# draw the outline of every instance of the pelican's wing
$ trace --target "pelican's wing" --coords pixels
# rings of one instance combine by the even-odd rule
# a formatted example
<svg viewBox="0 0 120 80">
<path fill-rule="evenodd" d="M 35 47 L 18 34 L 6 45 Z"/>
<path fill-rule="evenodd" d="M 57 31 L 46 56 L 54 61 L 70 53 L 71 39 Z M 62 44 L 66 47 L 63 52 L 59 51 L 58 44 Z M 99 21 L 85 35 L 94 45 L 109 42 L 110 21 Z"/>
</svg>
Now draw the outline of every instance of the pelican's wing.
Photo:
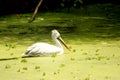
<svg viewBox="0 0 120 80">
<path fill-rule="evenodd" d="M 49 55 L 53 53 L 59 53 L 61 49 L 59 47 L 45 43 L 36 43 L 32 45 L 33 46 L 28 47 L 27 52 L 26 50 L 25 55 L 30 56 L 42 56 L 45 55 L 43 56 Z"/>
</svg>

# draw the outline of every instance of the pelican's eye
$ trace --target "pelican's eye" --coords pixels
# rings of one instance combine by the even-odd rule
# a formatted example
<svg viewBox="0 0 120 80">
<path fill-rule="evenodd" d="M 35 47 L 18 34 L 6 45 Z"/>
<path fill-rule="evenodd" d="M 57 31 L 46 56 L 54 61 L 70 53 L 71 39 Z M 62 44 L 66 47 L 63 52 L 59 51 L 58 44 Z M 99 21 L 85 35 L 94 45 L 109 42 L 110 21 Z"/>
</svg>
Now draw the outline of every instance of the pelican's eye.
<svg viewBox="0 0 120 80">
<path fill-rule="evenodd" d="M 59 39 L 61 37 L 59 36 L 56 38 Z"/>
</svg>

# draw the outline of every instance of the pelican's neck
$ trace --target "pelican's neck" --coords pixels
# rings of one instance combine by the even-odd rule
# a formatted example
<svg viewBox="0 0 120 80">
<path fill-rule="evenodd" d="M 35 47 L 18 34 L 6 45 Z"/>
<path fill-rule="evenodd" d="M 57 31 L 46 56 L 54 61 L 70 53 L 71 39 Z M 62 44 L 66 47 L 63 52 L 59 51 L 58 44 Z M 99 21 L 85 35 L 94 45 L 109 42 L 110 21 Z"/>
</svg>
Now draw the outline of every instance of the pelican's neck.
<svg viewBox="0 0 120 80">
<path fill-rule="evenodd" d="M 60 42 L 60 41 L 55 38 L 53 38 L 54 43 L 55 41 L 56 46 L 60 48 L 61 49 L 60 54 L 63 54 L 64 51 L 62 46 Z"/>
</svg>

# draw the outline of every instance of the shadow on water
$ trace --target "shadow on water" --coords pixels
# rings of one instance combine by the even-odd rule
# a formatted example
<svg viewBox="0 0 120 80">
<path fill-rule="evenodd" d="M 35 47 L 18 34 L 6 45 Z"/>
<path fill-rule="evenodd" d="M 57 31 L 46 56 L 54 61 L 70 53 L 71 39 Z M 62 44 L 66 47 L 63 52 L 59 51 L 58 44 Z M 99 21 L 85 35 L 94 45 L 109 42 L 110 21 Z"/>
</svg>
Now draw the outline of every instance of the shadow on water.
<svg viewBox="0 0 120 80">
<path fill-rule="evenodd" d="M 15 43 L 14 42 L 24 43 L 25 40 L 26 42 L 29 41 L 37 42 L 40 41 L 44 42 L 45 41 L 50 41 L 48 40 L 52 41 L 51 38 L 51 30 L 56 29 L 62 34 L 71 34 L 71 32 L 75 32 L 76 27 L 74 26 L 65 27 L 57 26 L 38 26 L 36 27 L 32 26 L 18 25 L 11 25 L 4 27 L 0 29 L 0 38 L 3 40 L 0 42 L 4 43 L 8 42 L 13 43 L 11 42 Z"/>
<path fill-rule="evenodd" d="M 113 19 L 106 19 L 98 17 L 85 17 L 81 20 L 76 20 L 78 21 L 74 20 L 77 22 L 79 22 L 79 25 L 77 25 L 77 23 L 72 26 L 34 26 L 30 24 L 24 25 L 9 25 L 4 27 L 0 27 L 0 36 L 3 40 L 3 37 L 5 40 L 7 36 L 15 38 L 19 40 L 26 39 L 30 39 L 35 42 L 37 41 L 46 39 L 46 37 L 51 36 L 50 35 L 52 29 L 57 29 L 61 34 L 65 34 L 63 35 L 62 36 L 69 40 L 74 40 L 72 41 L 80 40 L 80 38 L 83 42 L 85 39 L 91 41 L 94 39 L 110 39 L 108 38 L 112 39 L 119 38 L 120 36 L 120 26 L 119 28 L 120 24 L 118 23 L 118 19 L 117 21 Z M 61 23 L 60 21 L 58 22 L 54 22 L 57 23 Z M 62 24 L 64 21 L 63 19 Z M 47 38 L 49 39 L 51 37 Z M 66 20 L 65 21 L 66 23 Z"/>
<path fill-rule="evenodd" d="M 36 34 L 34 33 L 41 34 L 46 34 L 50 32 L 51 30 L 56 29 L 64 33 L 76 32 L 75 31 L 76 26 L 60 27 L 62 26 L 41 26 L 33 27 L 31 26 L 27 27 L 29 26 L 19 25 L 10 25 L 6 27 L 1 29 L 0 31 L 1 33 L 0 34 L 4 35 L 8 35 L 7 34 L 11 35 L 15 36 L 13 35 L 17 35 L 30 34 Z M 8 33 L 12 33 L 10 34 Z"/>
<path fill-rule="evenodd" d="M 17 60 L 21 58 L 35 58 L 40 56 L 25 56 L 23 57 L 19 57 L 7 58 L 0 58 L 0 61 L 4 61 L 13 60 Z"/>
</svg>

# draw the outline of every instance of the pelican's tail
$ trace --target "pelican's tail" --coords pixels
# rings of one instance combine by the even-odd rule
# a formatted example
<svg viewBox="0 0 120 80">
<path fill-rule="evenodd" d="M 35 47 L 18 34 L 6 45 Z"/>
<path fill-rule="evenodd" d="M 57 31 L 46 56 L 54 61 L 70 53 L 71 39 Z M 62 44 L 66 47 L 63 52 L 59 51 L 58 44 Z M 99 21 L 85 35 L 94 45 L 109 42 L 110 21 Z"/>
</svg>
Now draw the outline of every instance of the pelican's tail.
<svg viewBox="0 0 120 80">
<path fill-rule="evenodd" d="M 27 56 L 26 52 L 22 54 L 21 57 L 27 57 L 28 55 Z"/>
<path fill-rule="evenodd" d="M 23 57 L 29 56 L 28 55 L 30 51 L 27 51 L 23 53 L 22 56 Z"/>
</svg>

